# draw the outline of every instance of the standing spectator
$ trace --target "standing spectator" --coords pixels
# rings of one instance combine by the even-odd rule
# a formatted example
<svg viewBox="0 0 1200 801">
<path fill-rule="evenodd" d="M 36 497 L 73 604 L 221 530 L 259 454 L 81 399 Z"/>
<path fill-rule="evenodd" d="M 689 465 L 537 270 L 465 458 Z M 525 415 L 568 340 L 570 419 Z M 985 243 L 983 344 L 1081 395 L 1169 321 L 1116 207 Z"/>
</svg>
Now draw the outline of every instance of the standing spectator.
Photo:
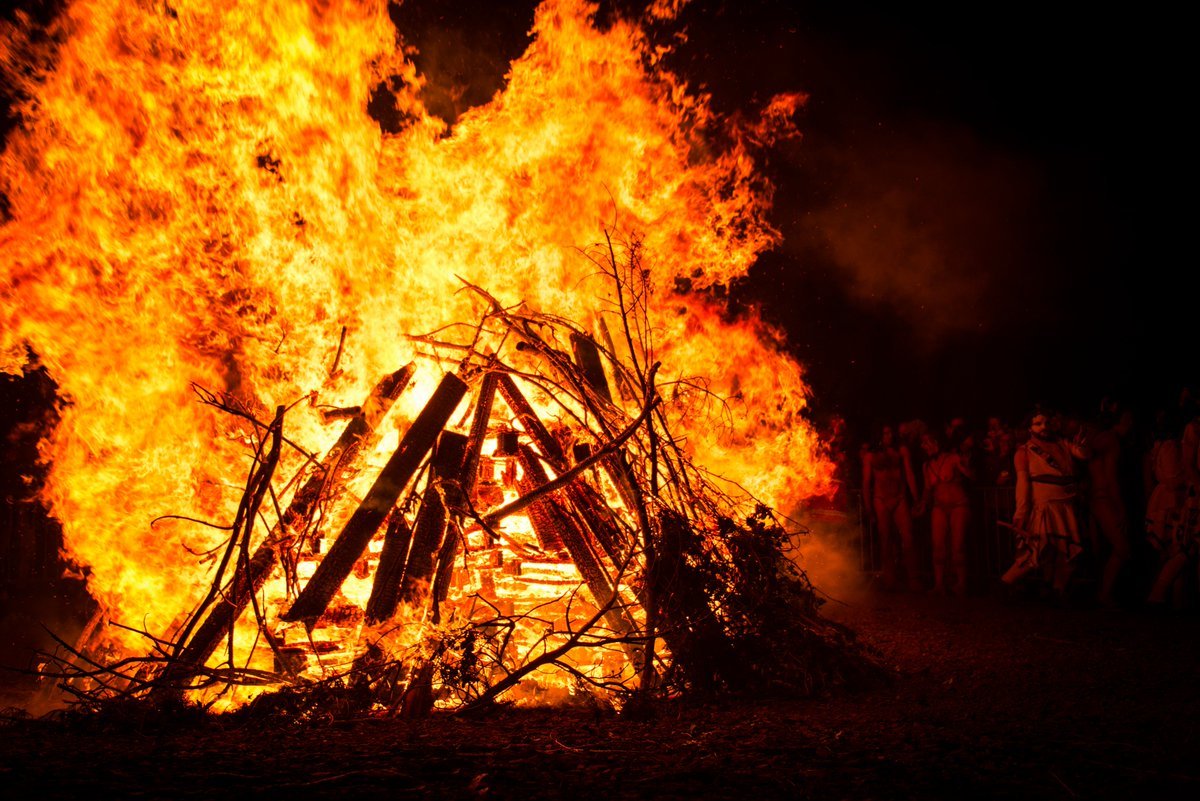
<svg viewBox="0 0 1200 801">
<path fill-rule="evenodd" d="M 878 442 L 863 452 L 863 493 L 872 520 L 878 532 L 882 565 L 882 585 L 887 590 L 895 589 L 897 566 L 903 561 L 906 584 L 910 591 L 920 590 L 919 563 L 913 535 L 913 517 L 910 499 L 917 497 L 917 485 L 908 448 L 897 440 L 894 429 L 888 424 L 881 428 Z"/>
<path fill-rule="evenodd" d="M 1108 557 L 1101 572 L 1097 601 L 1101 606 L 1110 607 L 1115 605 L 1113 594 L 1118 577 L 1131 555 L 1127 516 L 1119 468 L 1122 441 L 1133 428 L 1132 411 L 1111 409 L 1102 415 L 1098 427 L 1100 431 L 1091 439 L 1091 457 L 1088 462 L 1090 511 L 1097 530 L 1108 547 Z"/>
<path fill-rule="evenodd" d="M 1151 607 L 1160 608 L 1165 604 L 1168 593 L 1176 586 L 1178 578 L 1188 559 L 1186 537 L 1180 521 L 1184 498 L 1185 479 L 1176 416 L 1164 410 L 1157 415 L 1154 432 L 1154 439 L 1146 459 L 1148 494 L 1146 513 L 1146 532 L 1149 543 L 1159 556 L 1158 568 L 1147 599 Z"/>
<path fill-rule="evenodd" d="M 923 472 L 924 488 L 917 510 L 918 515 L 930 511 L 934 582 L 933 592 L 944 595 L 947 591 L 946 570 L 949 556 L 953 577 L 953 592 L 960 597 L 965 596 L 967 589 L 967 567 L 966 530 L 970 515 L 970 504 L 965 482 L 972 477 L 971 468 L 957 451 L 945 449 L 938 435 L 929 430 L 922 438 L 922 448 L 926 456 Z"/>
<path fill-rule="evenodd" d="M 1086 460 L 1090 454 L 1082 427 L 1072 442 L 1060 437 L 1061 418 L 1039 409 L 1030 418 L 1028 440 L 1017 449 L 1014 459 L 1014 470 L 1016 477 L 1016 508 L 1012 525 L 1017 534 L 1018 545 L 1015 562 L 1000 579 L 1005 585 L 1012 586 L 1034 570 L 1041 569 L 1047 572 L 1055 597 L 1065 598 L 1075 559 L 1082 553 L 1082 542 L 1076 509 L 1077 481 L 1076 460 Z"/>
</svg>

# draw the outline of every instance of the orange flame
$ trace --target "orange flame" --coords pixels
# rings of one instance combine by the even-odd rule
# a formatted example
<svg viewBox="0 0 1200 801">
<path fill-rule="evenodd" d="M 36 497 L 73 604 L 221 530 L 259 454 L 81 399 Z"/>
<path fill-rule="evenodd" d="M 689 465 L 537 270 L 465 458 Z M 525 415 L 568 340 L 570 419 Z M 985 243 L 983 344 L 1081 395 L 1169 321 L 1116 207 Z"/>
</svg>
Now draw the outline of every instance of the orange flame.
<svg viewBox="0 0 1200 801">
<path fill-rule="evenodd" d="M 637 232 L 660 298 L 682 277 L 701 290 L 739 277 L 780 237 L 767 221 L 771 192 L 740 137 L 720 150 L 709 136 L 721 128 L 704 99 L 660 68 L 635 22 L 597 29 L 594 4 L 578 0 L 548 0 L 537 10 L 530 49 L 512 65 L 504 91 L 448 129 L 421 106 L 420 78 L 398 44 L 383 1 L 128 2 L 76 0 L 63 13 L 50 37 L 56 52 L 28 50 L 16 29 L 0 32 L 5 71 L 30 98 L 0 160 L 0 186 L 10 202 L 11 218 L 0 230 L 0 368 L 17 369 L 32 346 L 70 402 L 42 454 L 52 466 L 46 496 L 64 528 L 70 556 L 91 568 L 90 589 L 116 619 L 164 633 L 207 587 L 206 564 L 195 557 L 226 534 L 180 521 L 150 522 L 169 513 L 228 524 L 248 465 L 246 435 L 196 402 L 191 384 L 231 393 L 253 408 L 268 409 L 316 394 L 322 404 L 356 405 L 379 376 L 413 360 L 406 335 L 476 317 L 459 278 L 482 286 L 506 304 L 520 301 L 588 324 L 611 291 L 580 251 L 609 228 Z M 715 426 L 711 413 L 679 412 L 696 460 L 781 508 L 829 488 L 831 466 L 803 413 L 808 393 L 801 369 L 757 320 L 723 323 L 719 309 L 691 294 L 651 310 L 664 376 L 705 375 L 714 394 L 733 399 Z M 386 135 L 366 111 L 372 87 L 392 75 L 410 125 Z M 287 416 L 288 437 L 320 455 L 338 433 L 302 406 Z M 418 390 L 405 396 L 409 416 L 431 393 L 436 376 L 418 375 Z M 794 97 L 773 102 L 768 117 L 786 122 Z M 349 331 L 337 374 L 329 375 L 343 325 Z M 766 126 L 743 138 L 770 141 Z"/>
</svg>

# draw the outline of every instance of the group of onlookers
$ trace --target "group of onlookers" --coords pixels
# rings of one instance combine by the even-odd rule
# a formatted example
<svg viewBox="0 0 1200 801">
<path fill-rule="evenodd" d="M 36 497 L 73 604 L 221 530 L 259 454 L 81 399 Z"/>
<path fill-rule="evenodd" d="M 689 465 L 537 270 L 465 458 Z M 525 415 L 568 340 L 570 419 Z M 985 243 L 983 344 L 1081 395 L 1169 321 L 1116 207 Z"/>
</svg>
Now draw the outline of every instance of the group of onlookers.
<svg viewBox="0 0 1200 801">
<path fill-rule="evenodd" d="M 993 592 L 1009 595 L 1034 590 L 1054 599 L 1078 598 L 1085 583 L 1094 602 L 1105 607 L 1134 604 L 1157 608 L 1200 607 L 1200 405 L 1185 391 L 1178 400 L 1144 419 L 1116 402 L 1103 401 L 1098 413 L 1081 417 L 1042 407 L 1033 409 L 1019 428 L 992 417 L 978 430 L 957 417 L 938 429 L 918 420 L 882 425 L 860 449 L 862 503 L 869 531 L 878 545 L 878 579 L 884 588 L 963 595 L 986 583 Z M 972 553 L 984 535 L 1007 538 L 1013 560 L 989 576 L 972 575 Z M 985 531 L 974 501 L 982 489 L 1009 499 L 1002 516 L 989 522 L 994 531 Z"/>
</svg>

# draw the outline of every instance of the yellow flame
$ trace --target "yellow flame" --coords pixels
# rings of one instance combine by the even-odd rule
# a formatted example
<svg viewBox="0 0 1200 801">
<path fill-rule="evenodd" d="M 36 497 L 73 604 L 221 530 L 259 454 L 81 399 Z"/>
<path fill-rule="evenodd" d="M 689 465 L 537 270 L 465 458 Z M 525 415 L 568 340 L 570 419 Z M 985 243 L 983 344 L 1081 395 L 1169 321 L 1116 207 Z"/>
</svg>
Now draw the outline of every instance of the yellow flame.
<svg viewBox="0 0 1200 801">
<path fill-rule="evenodd" d="M 196 402 L 191 384 L 229 393 L 260 412 L 318 393 L 321 403 L 357 404 L 377 378 L 414 358 L 405 336 L 475 317 L 458 277 L 486 288 L 504 303 L 521 302 L 589 324 L 611 291 L 581 252 L 609 226 L 643 236 L 646 267 L 661 295 L 680 277 L 703 289 L 745 274 L 757 256 L 779 240 L 766 218 L 771 191 L 738 138 L 721 150 L 707 136 L 720 127 L 703 98 L 656 66 L 643 32 L 631 21 L 597 29 L 594 4 L 580 0 L 548 0 L 537 10 L 530 49 L 512 65 L 503 91 L 447 128 L 420 105 L 420 79 L 398 45 L 383 2 L 363 0 L 147 1 L 77 0 L 65 8 L 46 52 L 31 52 L 14 28 L 0 33 L 5 71 L 31 97 L 0 161 L 0 186 L 10 202 L 11 220 L 0 229 L 0 353 L 8 370 L 19 366 L 27 343 L 38 354 L 70 403 L 42 454 L 52 466 L 46 497 L 63 523 L 70 555 L 91 568 L 90 588 L 117 619 L 165 632 L 207 587 L 207 564 L 192 555 L 223 540 L 225 533 L 176 521 L 149 525 L 160 514 L 183 514 L 228 525 L 249 465 L 249 433 Z M 809 393 L 800 370 L 754 320 L 728 324 L 702 300 L 680 296 L 652 314 L 665 376 L 704 375 L 719 395 L 733 397 L 726 426 L 705 415 L 681 419 L 696 459 L 781 506 L 828 488 L 830 466 L 802 413 Z M 398 106 L 412 118 L 405 130 L 388 136 L 366 112 L 372 87 L 398 75 Z M 285 434 L 319 455 L 338 434 L 302 405 L 287 416 Z M 429 396 L 437 376 L 419 376 L 407 414 Z M 337 376 L 329 373 L 343 325 L 349 331 Z"/>
</svg>

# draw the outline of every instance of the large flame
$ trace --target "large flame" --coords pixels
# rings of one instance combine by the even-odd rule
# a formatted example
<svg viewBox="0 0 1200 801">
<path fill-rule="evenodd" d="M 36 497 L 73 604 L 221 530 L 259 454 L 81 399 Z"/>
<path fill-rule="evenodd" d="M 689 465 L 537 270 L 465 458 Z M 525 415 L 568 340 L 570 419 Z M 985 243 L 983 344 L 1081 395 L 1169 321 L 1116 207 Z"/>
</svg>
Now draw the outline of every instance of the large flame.
<svg viewBox="0 0 1200 801">
<path fill-rule="evenodd" d="M 704 414 L 683 422 L 695 459 L 781 508 L 828 488 L 831 467 L 803 413 L 808 392 L 800 370 L 757 320 L 730 323 L 699 293 L 671 294 L 678 278 L 701 290 L 741 276 L 779 236 L 766 220 L 771 193 L 738 136 L 710 137 L 721 129 L 704 100 L 659 67 L 641 29 L 631 21 L 597 29 L 594 5 L 582 0 L 548 0 L 537 10 L 530 49 L 512 65 L 504 91 L 448 128 L 420 105 L 420 77 L 404 55 L 383 3 L 364 0 L 155 1 L 75 0 L 61 15 L 44 51 L 32 47 L 15 27 L 0 33 L 5 70 L 29 99 L 0 161 L 0 182 L 12 216 L 1 230 L 0 349 L 5 369 L 18 369 L 30 346 L 58 383 L 68 404 L 43 453 L 51 469 L 46 492 L 73 558 L 90 568 L 90 589 L 117 619 L 165 632 L 207 587 L 206 565 L 194 556 L 226 535 L 188 522 L 150 522 L 165 513 L 229 523 L 248 464 L 244 434 L 195 400 L 192 384 L 231 393 L 253 408 L 270 409 L 314 394 L 321 404 L 357 404 L 378 377 L 414 359 L 408 335 L 475 318 L 461 280 L 484 287 L 504 303 L 517 303 L 591 322 L 610 290 L 581 251 L 612 228 L 637 234 L 660 303 L 651 311 L 663 376 L 703 375 L 716 395 L 733 399 L 719 422 Z M 389 136 L 366 111 L 372 89 L 390 78 L 408 125 Z M 339 433 L 313 413 L 288 415 L 288 437 L 320 455 Z M 432 391 L 433 374 L 407 395 L 409 416 Z M 330 373 L 343 327 L 348 331 L 336 374 Z M 796 98 L 785 98 L 768 109 L 773 117 Z"/>
</svg>

